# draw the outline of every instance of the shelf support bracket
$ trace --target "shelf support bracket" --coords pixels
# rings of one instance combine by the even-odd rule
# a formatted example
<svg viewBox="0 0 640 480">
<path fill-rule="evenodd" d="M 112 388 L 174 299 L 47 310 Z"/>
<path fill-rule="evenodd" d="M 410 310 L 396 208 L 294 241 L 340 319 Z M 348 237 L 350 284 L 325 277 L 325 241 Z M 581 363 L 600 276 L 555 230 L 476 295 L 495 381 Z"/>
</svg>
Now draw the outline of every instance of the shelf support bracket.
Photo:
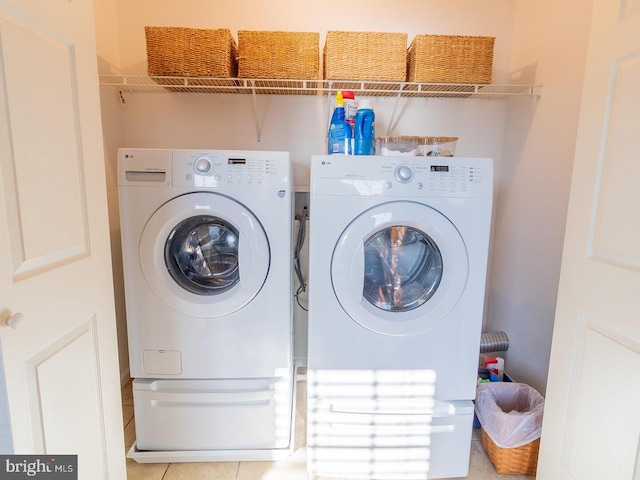
<svg viewBox="0 0 640 480">
<path fill-rule="evenodd" d="M 325 132 L 328 138 L 328 132 L 331 124 L 331 120 L 333 112 L 333 92 L 332 94 L 333 86 L 333 82 L 329 81 L 328 87 L 327 102 L 327 112 L 328 110 L 327 122 L 325 130 Z"/>
<path fill-rule="evenodd" d="M 258 112 L 256 92 L 255 85 L 255 80 L 250 80 L 252 95 L 253 105 L 254 119 L 256 130 L 257 142 L 261 142 L 261 133 L 259 117 Z"/>
<path fill-rule="evenodd" d="M 393 128 L 397 110 L 400 100 L 402 96 L 403 90 L 405 83 L 401 83 L 397 94 L 395 102 L 389 122 L 386 134 L 390 135 Z"/>
</svg>

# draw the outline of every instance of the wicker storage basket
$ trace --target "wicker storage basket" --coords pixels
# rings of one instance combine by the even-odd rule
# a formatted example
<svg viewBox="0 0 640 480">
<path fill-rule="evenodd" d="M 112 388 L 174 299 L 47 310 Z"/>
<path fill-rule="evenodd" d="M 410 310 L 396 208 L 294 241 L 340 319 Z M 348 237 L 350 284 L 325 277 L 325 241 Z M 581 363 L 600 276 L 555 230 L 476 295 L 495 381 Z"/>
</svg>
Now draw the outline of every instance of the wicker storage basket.
<svg viewBox="0 0 640 480">
<path fill-rule="evenodd" d="M 319 79 L 319 34 L 312 32 L 254 31 L 247 31 L 239 30 L 238 35 L 239 54 L 238 59 L 238 77 L 243 78 L 270 79 Z"/>
<path fill-rule="evenodd" d="M 493 50 L 495 37 L 465 36 L 424 35 L 417 35 L 413 40 L 408 50 L 407 57 L 407 82 L 457 83 L 470 83 L 487 84 L 491 83 L 492 77 Z"/>
<path fill-rule="evenodd" d="M 201 29 L 181 27 L 165 27 L 145 26 L 147 52 L 148 72 L 150 76 L 206 77 L 227 78 L 237 77 L 237 45 L 229 29 Z"/>
<path fill-rule="evenodd" d="M 497 446 L 482 427 L 481 434 L 481 439 L 483 446 L 496 470 L 500 474 L 515 474 L 536 475 L 538 455 L 540 443 L 540 438 L 519 447 L 511 448 L 502 448 Z"/>
<path fill-rule="evenodd" d="M 326 40 L 323 53 L 324 79 L 329 80 L 356 80 L 387 81 L 396 82 L 405 80 L 406 72 L 406 57 L 407 33 L 329 31 L 326 36 Z"/>
</svg>

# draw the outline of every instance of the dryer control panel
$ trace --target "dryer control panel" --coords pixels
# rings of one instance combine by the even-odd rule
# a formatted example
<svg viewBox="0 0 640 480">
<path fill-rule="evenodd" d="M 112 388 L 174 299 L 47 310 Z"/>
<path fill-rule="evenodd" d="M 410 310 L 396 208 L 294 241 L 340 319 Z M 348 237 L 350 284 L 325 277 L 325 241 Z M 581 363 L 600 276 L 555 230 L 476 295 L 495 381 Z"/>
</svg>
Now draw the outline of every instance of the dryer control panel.
<svg viewBox="0 0 640 480">
<path fill-rule="evenodd" d="M 356 195 L 442 197 L 484 197 L 493 195 L 493 160 L 489 158 L 439 157 L 345 156 L 341 155 L 321 155 L 312 157 L 311 167 L 312 189 L 316 194 L 339 195 Z"/>
</svg>

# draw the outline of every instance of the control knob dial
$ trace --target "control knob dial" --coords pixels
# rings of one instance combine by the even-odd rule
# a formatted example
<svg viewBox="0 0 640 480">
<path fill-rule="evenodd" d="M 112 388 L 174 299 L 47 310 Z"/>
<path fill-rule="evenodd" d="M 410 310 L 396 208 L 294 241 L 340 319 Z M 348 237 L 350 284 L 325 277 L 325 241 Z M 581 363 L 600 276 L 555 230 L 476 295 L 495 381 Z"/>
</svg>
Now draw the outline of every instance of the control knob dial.
<svg viewBox="0 0 640 480">
<path fill-rule="evenodd" d="M 399 164 L 396 168 L 394 173 L 396 180 L 402 183 L 407 183 L 412 180 L 414 174 L 413 170 L 409 165 L 405 164 Z"/>
<path fill-rule="evenodd" d="M 212 167 L 212 162 L 210 158 L 205 156 L 201 156 L 195 159 L 194 168 L 197 174 L 207 174 L 211 171 Z"/>
</svg>

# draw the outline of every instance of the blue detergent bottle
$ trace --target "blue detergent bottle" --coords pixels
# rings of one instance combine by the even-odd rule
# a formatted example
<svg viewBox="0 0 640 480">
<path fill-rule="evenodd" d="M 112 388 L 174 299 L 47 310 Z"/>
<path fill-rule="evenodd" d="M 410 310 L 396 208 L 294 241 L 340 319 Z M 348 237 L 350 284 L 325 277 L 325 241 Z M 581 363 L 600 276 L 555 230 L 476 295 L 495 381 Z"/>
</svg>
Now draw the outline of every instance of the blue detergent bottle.
<svg viewBox="0 0 640 480">
<path fill-rule="evenodd" d="M 354 155 L 375 155 L 375 115 L 369 99 L 362 99 L 356 113 L 356 119 L 354 133 Z"/>
<path fill-rule="evenodd" d="M 352 127 L 345 119 L 345 114 L 344 101 L 342 91 L 338 91 L 336 95 L 336 105 L 333 112 L 328 133 L 328 154 L 349 154 L 352 135 Z"/>
</svg>

